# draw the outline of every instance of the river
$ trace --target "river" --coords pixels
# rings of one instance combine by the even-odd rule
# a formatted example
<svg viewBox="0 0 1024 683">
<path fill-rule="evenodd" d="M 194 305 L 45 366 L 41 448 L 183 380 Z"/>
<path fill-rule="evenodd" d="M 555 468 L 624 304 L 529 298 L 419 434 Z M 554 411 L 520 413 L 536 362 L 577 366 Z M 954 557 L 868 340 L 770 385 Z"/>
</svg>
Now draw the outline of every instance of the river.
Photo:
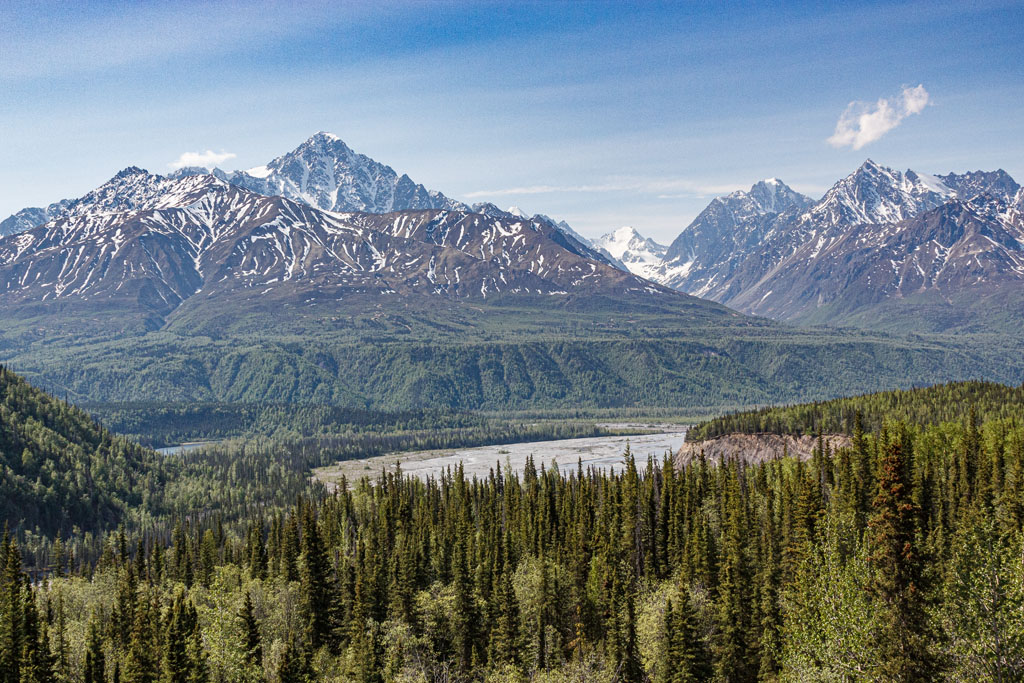
<svg viewBox="0 0 1024 683">
<path fill-rule="evenodd" d="M 156 448 L 155 450 L 162 455 L 169 456 L 177 455 L 195 450 L 216 444 L 221 441 L 188 442 L 168 447 Z"/>
<path fill-rule="evenodd" d="M 461 461 L 467 477 L 485 477 L 499 462 L 503 470 L 522 471 L 528 457 L 532 455 L 538 469 L 543 465 L 549 468 L 553 462 L 562 470 L 576 467 L 580 460 L 585 468 L 591 467 L 618 472 L 623 466 L 623 456 L 628 443 L 639 466 L 643 466 L 649 454 L 659 461 L 666 453 L 678 451 L 685 439 L 686 428 L 679 425 L 643 425 L 663 431 L 648 434 L 627 436 L 607 436 L 453 449 L 399 453 L 356 460 L 343 461 L 314 471 L 314 478 L 332 487 L 343 475 L 350 481 L 366 476 L 378 476 L 382 470 L 392 471 L 399 463 L 403 472 L 425 479 L 431 476 L 435 477 L 449 467 L 455 469 Z M 640 425 L 615 424 L 608 427 L 636 427 Z"/>
</svg>

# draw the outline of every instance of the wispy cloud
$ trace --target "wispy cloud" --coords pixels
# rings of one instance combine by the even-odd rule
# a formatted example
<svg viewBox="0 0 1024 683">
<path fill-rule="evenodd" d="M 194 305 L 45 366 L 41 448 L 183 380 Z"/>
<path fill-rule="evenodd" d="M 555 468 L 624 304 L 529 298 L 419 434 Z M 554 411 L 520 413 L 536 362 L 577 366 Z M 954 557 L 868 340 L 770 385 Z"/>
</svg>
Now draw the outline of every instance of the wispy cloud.
<svg viewBox="0 0 1024 683">
<path fill-rule="evenodd" d="M 851 102 L 838 120 L 834 134 L 826 140 L 835 148 L 848 147 L 858 150 L 866 145 L 879 139 L 911 115 L 920 113 L 929 103 L 929 94 L 922 84 L 914 87 L 905 86 L 897 97 L 891 99 L 881 98 L 874 104 L 861 101 Z"/>
<path fill-rule="evenodd" d="M 706 184 L 684 179 L 665 178 L 667 179 L 629 179 L 596 184 L 570 185 L 536 185 L 474 191 L 464 194 L 466 199 L 546 194 L 582 193 L 631 192 L 653 194 L 662 199 L 681 197 L 698 197 L 728 193 L 741 188 L 741 184 Z"/>
<path fill-rule="evenodd" d="M 228 160 L 235 158 L 238 155 L 228 152 L 215 152 L 211 150 L 207 150 L 204 152 L 185 152 L 175 161 L 168 164 L 169 168 L 178 169 L 189 166 L 205 167 L 210 168 L 221 164 Z"/>
</svg>

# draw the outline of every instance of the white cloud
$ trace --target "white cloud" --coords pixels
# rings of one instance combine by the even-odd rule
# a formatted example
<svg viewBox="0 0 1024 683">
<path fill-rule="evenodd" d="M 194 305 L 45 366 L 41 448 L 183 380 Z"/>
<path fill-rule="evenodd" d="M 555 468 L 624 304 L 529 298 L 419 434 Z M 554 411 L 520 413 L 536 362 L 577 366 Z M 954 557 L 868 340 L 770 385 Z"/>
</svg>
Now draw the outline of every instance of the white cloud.
<svg viewBox="0 0 1024 683">
<path fill-rule="evenodd" d="M 897 126 L 910 115 L 919 114 L 929 103 L 929 94 L 922 84 L 914 87 L 905 86 L 897 97 L 891 99 L 881 98 L 875 104 L 859 101 L 851 102 L 844 111 L 837 122 L 834 134 L 826 141 L 835 148 L 848 147 L 857 150 L 878 139 Z"/>
<path fill-rule="evenodd" d="M 175 161 L 168 164 L 171 169 L 178 169 L 189 166 L 197 166 L 210 168 L 221 164 L 228 160 L 235 158 L 237 154 L 226 152 L 215 152 L 211 150 L 207 150 L 204 152 L 185 152 Z"/>
</svg>

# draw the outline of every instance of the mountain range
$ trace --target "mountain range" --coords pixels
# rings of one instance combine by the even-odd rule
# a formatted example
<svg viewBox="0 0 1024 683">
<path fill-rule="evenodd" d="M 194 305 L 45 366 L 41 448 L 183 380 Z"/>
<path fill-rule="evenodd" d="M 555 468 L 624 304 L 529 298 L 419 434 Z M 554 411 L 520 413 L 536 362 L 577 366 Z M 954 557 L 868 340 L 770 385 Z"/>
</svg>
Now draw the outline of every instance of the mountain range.
<svg viewBox="0 0 1024 683">
<path fill-rule="evenodd" d="M 713 200 L 658 257 L 658 246 L 626 228 L 594 241 L 638 275 L 688 293 L 720 302 L 745 313 L 799 323 L 844 325 L 917 332 L 1012 331 L 1024 322 L 1024 191 L 1004 170 L 935 176 L 912 171 L 898 172 L 869 160 L 815 201 L 773 178 Z"/>
<path fill-rule="evenodd" d="M 175 180 L 194 175 L 210 175 L 234 185 L 259 194 L 284 197 L 326 211 L 350 211 L 380 213 L 406 209 L 446 209 L 469 210 L 465 205 L 415 183 L 406 175 L 399 176 L 392 168 L 353 151 L 334 134 L 319 132 L 291 151 L 259 167 L 228 173 L 218 169 L 209 170 L 202 167 L 184 167 L 169 174 L 168 179 Z M 23 231 L 67 214 L 69 205 L 78 203 L 91 204 L 87 198 L 82 200 L 63 200 L 44 207 L 26 208 L 0 222 L 0 236 Z M 108 189 L 116 191 L 119 187 L 108 184 Z"/>
<path fill-rule="evenodd" d="M 653 404 L 715 406 L 815 398 L 914 382 L 981 376 L 1017 382 L 1024 369 L 1003 360 L 1006 349 L 944 339 L 908 344 L 900 338 L 793 328 L 737 312 L 711 299 L 733 302 L 767 276 L 754 266 L 778 270 L 817 235 L 875 216 L 908 221 L 931 215 L 940 231 L 959 219 L 967 232 L 989 235 L 978 222 L 1007 221 L 1005 207 L 1017 185 L 998 174 L 940 178 L 899 175 L 900 194 L 883 197 L 876 191 L 890 173 L 872 165 L 857 172 L 874 176 L 816 203 L 772 179 L 715 201 L 670 247 L 663 247 L 628 228 L 591 243 L 563 221 L 484 203 L 465 207 L 350 149 L 337 137 L 321 132 L 267 166 L 240 173 L 185 168 L 164 177 L 130 166 L 85 196 L 19 212 L 6 225 L 43 222 L 0 239 L 0 358 L 39 384 L 82 400 L 304 401 L 384 407 L 519 408 Z M 954 185 L 972 196 L 959 216 L 933 213 L 961 205 L 950 199 Z M 977 192 L 1003 190 L 986 204 Z M 994 237 L 1010 251 L 1011 239 L 1001 234 Z M 756 255 L 768 244 L 775 260 Z"/>
<path fill-rule="evenodd" d="M 259 195 L 210 173 L 159 176 L 131 166 L 86 196 L 63 204 L 58 218 L 0 241 L 0 307 L 10 316 L 37 315 L 48 307 L 58 307 L 67 318 L 73 311 L 117 310 L 116 325 L 123 326 L 132 321 L 141 329 L 157 329 L 171 316 L 206 308 L 224 320 L 224 310 L 244 311 L 289 301 L 307 308 L 346 306 L 349 299 L 365 307 L 389 297 L 427 296 L 460 299 L 479 299 L 510 294 L 570 297 L 607 295 L 682 300 L 688 297 L 609 265 L 602 255 L 568 237 L 552 223 L 495 211 L 494 215 L 442 209 L 424 209 L 385 213 L 327 212 L 284 197 Z"/>
<path fill-rule="evenodd" d="M 325 212 L 375 214 L 412 210 L 472 213 L 505 225 L 532 225 L 572 254 L 632 273 L 660 285 L 723 304 L 748 314 L 804 324 L 833 324 L 915 332 L 1008 331 L 1024 321 L 1024 190 L 1004 171 L 935 175 L 891 170 L 870 160 L 838 182 L 819 201 L 800 194 L 775 177 L 714 200 L 666 247 L 626 227 L 596 239 L 586 239 L 564 221 L 484 203 L 469 206 L 397 174 L 392 168 L 354 151 L 335 135 L 321 132 L 261 167 L 228 173 L 218 169 L 184 168 L 162 177 L 149 175 L 141 186 L 126 177 L 139 174 L 133 167 L 86 196 L 24 209 L 0 223 L 0 235 L 22 233 L 54 220 L 149 207 L 155 197 L 190 178 L 207 178 L 262 196 L 283 198 Z M 509 286 L 510 273 L 482 273 L 477 263 L 472 283 L 460 281 L 467 264 L 458 266 L 460 282 L 441 282 L 440 291 L 465 296 L 472 292 L 492 293 L 531 286 L 520 280 Z M 54 285 L 53 297 L 78 291 L 63 274 L 32 282 Z M 394 280 L 405 277 L 390 271 L 376 274 L 380 291 L 406 291 Z M 154 285 L 178 303 L 184 300 L 181 283 Z M 570 291 L 565 282 L 534 283 L 533 291 Z M 176 273 L 169 278 L 195 279 L 195 274 Z M 30 288 L 21 293 L 30 299 L 37 293 Z M 531 276 L 529 261 L 520 262 Z"/>
</svg>

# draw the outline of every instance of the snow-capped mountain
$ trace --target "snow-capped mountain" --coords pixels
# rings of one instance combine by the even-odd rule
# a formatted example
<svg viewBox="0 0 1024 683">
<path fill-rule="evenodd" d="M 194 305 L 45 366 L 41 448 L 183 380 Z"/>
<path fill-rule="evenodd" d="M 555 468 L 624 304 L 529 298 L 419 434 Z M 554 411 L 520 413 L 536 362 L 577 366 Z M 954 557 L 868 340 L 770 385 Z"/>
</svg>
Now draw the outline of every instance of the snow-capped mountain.
<svg viewBox="0 0 1024 683">
<path fill-rule="evenodd" d="M 667 247 L 641 235 L 632 227 L 626 226 L 603 236 L 593 241 L 594 247 L 602 250 L 624 265 L 629 271 L 646 278 L 651 279 L 659 272 L 659 268 L 664 258 Z"/>
<path fill-rule="evenodd" d="M 411 209 L 466 209 L 465 205 L 415 183 L 406 175 L 399 175 L 390 167 L 351 150 L 338 136 L 320 131 L 294 150 L 259 167 L 225 175 L 228 182 L 263 195 L 286 197 L 326 211 L 354 211 L 380 213 Z"/>
<path fill-rule="evenodd" d="M 430 191 L 389 167 L 352 150 L 338 136 L 320 131 L 294 150 L 256 168 L 228 173 L 220 169 L 189 167 L 179 169 L 162 178 L 163 184 L 195 176 L 209 176 L 265 196 L 282 196 L 325 211 L 379 213 L 406 210 L 444 209 L 481 213 L 493 218 L 530 220 L 550 224 L 577 243 L 571 249 L 583 249 L 587 256 L 627 271 L 625 266 L 600 249 L 593 249 L 590 241 L 577 233 L 564 221 L 557 221 L 540 213 L 531 217 L 515 206 L 505 211 L 490 203 L 476 204 L 471 208 L 438 192 Z M 44 208 L 25 208 L 0 223 L 0 237 L 22 232 L 55 219 L 80 213 L 79 207 L 93 207 L 97 210 L 107 211 L 134 207 L 139 189 L 132 187 L 130 180 L 118 182 L 140 170 L 132 167 L 83 198 L 59 201 Z M 142 191 L 160 193 L 160 188 L 147 188 Z"/>
<path fill-rule="evenodd" d="M 319 132 L 294 150 L 256 168 L 228 173 L 221 170 L 196 167 L 181 168 L 165 177 L 169 181 L 197 175 L 210 175 L 258 194 L 286 197 L 326 211 L 356 211 L 378 213 L 414 209 L 441 209 L 468 210 L 465 205 L 415 183 L 406 175 L 399 176 L 392 168 L 351 150 L 341 139 L 331 133 Z M 17 233 L 70 214 L 68 209 L 87 198 L 76 200 L 63 200 L 44 208 L 23 209 L 0 223 L 0 236 Z M 123 197 L 119 187 L 112 187 L 111 202 L 132 201 Z"/>
<path fill-rule="evenodd" d="M 169 315 L 202 309 L 222 317 L 235 309 L 242 315 L 241 301 L 260 301 L 262 306 L 337 306 L 339 301 L 365 308 L 395 295 L 463 300 L 515 295 L 542 295 L 550 299 L 596 295 L 615 298 L 656 297 L 689 305 L 693 299 L 607 265 L 596 252 L 568 238 L 548 221 L 440 209 L 403 211 L 384 214 L 321 211 L 298 201 L 253 193 L 212 174 L 161 176 L 130 167 L 88 195 L 65 206 L 61 217 L 0 241 L 0 309 L 12 317 L 26 311 L 37 317 L 51 304 L 64 315 L 75 310 L 105 310 L 104 320 L 117 324 L 133 323 L 149 329 L 163 324 Z"/>
<path fill-rule="evenodd" d="M 816 203 L 775 180 L 758 183 L 751 190 L 716 199 L 674 240 L 653 279 L 686 292 L 718 301 L 752 314 L 797 321 L 838 322 L 898 327 L 902 317 L 930 310 L 934 323 L 925 316 L 910 325 L 939 331 L 969 325 L 977 316 L 966 309 L 976 309 L 997 292 L 1011 292 L 1011 299 L 1018 299 L 1024 280 L 1024 224 L 1020 218 L 1021 189 L 1005 171 L 933 175 L 913 171 L 898 172 L 869 161 L 838 182 Z M 1024 316 L 1024 307 L 1011 315 Z"/>
<path fill-rule="evenodd" d="M 470 208 L 472 212 L 494 217 L 528 218 L 534 222 L 547 224 L 554 227 L 581 247 L 587 250 L 590 257 L 606 263 L 626 272 L 631 272 L 630 269 L 604 249 L 593 241 L 579 234 L 564 220 L 558 221 L 544 214 L 535 214 L 531 217 L 518 207 L 513 206 L 506 210 L 501 209 L 492 203 L 486 202 L 473 204 Z"/>
<path fill-rule="evenodd" d="M 0 222 L 0 237 L 12 234 L 26 230 L 46 222 L 50 217 L 49 207 L 44 208 L 38 207 L 30 207 L 21 210 Z"/>
<path fill-rule="evenodd" d="M 62 200 L 43 207 L 29 207 L 19 211 L 0 222 L 0 237 L 17 233 L 42 224 L 51 219 L 60 216 L 71 200 Z"/>
<path fill-rule="evenodd" d="M 781 216 L 795 216 L 813 204 L 813 200 L 793 190 L 775 177 L 755 183 L 749 191 L 739 191 L 714 199 L 672 243 L 667 249 L 662 263 L 652 279 L 687 292 L 699 291 L 701 296 L 712 298 L 725 295 L 721 290 L 724 284 L 728 292 L 728 279 L 750 254 L 759 252 L 772 237 L 784 237 L 784 233 L 772 233 Z"/>
<path fill-rule="evenodd" d="M 853 173 L 835 184 L 801 221 L 820 225 L 893 223 L 919 214 L 942 204 L 956 193 L 934 176 L 908 171 L 904 173 L 882 167 L 869 159 Z"/>
</svg>

